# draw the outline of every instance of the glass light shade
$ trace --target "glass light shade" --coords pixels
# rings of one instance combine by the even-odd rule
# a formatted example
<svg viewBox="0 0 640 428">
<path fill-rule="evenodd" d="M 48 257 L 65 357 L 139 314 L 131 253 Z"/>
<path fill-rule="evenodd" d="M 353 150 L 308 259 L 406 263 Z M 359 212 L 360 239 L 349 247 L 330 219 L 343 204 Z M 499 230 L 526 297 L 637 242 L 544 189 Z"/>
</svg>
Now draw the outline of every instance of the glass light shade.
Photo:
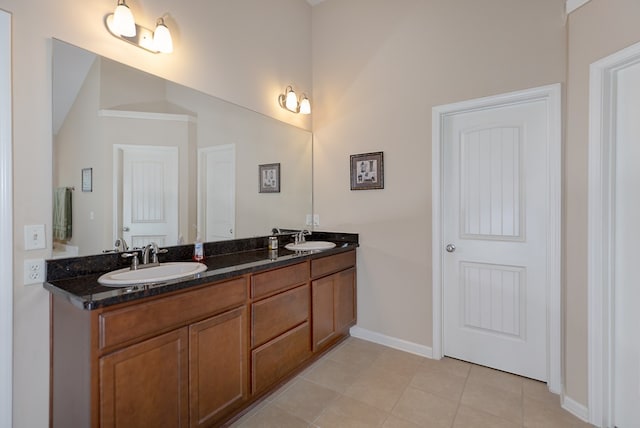
<svg viewBox="0 0 640 428">
<path fill-rule="evenodd" d="M 154 32 L 153 39 L 153 44 L 156 50 L 163 53 L 169 53 L 173 52 L 173 47 L 172 38 L 170 32 L 168 28 L 164 23 L 163 19 L 161 18 L 158 23 Z"/>
<path fill-rule="evenodd" d="M 126 37 L 134 37 L 136 34 L 136 27 L 133 15 L 131 11 L 127 5 L 123 2 L 118 4 L 114 12 L 113 17 L 112 26 L 114 31 L 119 34 Z"/>
<path fill-rule="evenodd" d="M 300 113 L 303 114 L 310 114 L 311 112 L 310 102 L 307 96 L 303 94 L 302 99 L 300 102 Z"/>
<path fill-rule="evenodd" d="M 294 91 L 291 88 L 286 94 L 286 98 L 285 105 L 287 109 L 293 111 L 293 112 L 297 112 L 298 108 L 298 102 L 297 97 Z"/>
</svg>

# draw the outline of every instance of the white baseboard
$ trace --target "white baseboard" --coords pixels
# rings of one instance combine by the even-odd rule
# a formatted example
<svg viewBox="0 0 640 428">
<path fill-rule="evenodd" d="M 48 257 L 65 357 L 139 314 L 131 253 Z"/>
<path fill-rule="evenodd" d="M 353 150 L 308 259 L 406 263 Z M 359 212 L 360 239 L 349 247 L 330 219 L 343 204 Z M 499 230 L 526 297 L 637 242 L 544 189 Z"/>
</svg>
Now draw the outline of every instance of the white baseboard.
<svg viewBox="0 0 640 428">
<path fill-rule="evenodd" d="M 428 358 L 433 358 L 432 348 L 422 345 L 400 339 L 388 336 L 372 331 L 364 329 L 358 326 L 355 326 L 350 329 L 351 336 L 403 351 Z"/>
<path fill-rule="evenodd" d="M 562 408 L 573 414 L 573 415 L 586 422 L 589 422 L 589 412 L 586 406 L 581 404 L 567 396 L 563 394 L 561 397 L 561 404 Z"/>
</svg>

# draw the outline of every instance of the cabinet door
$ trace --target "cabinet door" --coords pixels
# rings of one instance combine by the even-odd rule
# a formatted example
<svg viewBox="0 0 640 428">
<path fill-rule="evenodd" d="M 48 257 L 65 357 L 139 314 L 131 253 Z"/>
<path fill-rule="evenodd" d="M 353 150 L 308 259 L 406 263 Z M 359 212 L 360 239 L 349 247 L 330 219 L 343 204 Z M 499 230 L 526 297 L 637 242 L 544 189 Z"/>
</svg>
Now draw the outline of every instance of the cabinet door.
<svg viewBox="0 0 640 428">
<path fill-rule="evenodd" d="M 227 415 L 247 399 L 249 382 L 248 378 L 247 313 L 245 306 L 199 322 L 190 326 L 190 360 L 189 364 L 190 390 L 190 418 L 192 427 L 208 426 Z"/>
<path fill-rule="evenodd" d="M 321 348 L 333 338 L 335 333 L 334 314 L 334 290 L 335 274 L 312 282 L 312 324 L 313 350 L 314 352 Z"/>
<path fill-rule="evenodd" d="M 356 269 L 352 268 L 335 274 L 334 290 L 335 318 L 335 331 L 338 333 L 347 333 L 348 329 L 356 323 Z"/>
<path fill-rule="evenodd" d="M 316 351 L 331 343 L 337 337 L 348 332 L 349 327 L 355 324 L 356 318 L 356 268 L 352 268 L 330 275 L 312 282 L 313 351 Z"/>
<path fill-rule="evenodd" d="M 158 427 L 188 427 L 188 333 L 185 327 L 125 348 L 101 358 L 99 362 L 100 378 L 100 426 L 104 428 L 116 427 L 120 428 L 149 426 Z"/>
</svg>

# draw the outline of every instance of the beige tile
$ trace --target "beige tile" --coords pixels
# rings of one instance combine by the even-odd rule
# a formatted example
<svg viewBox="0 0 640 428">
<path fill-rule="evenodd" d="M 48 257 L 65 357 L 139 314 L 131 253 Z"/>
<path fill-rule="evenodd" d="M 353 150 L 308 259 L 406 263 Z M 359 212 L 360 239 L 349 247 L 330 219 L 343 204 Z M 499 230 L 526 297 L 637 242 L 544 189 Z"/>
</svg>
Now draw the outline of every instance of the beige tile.
<svg viewBox="0 0 640 428">
<path fill-rule="evenodd" d="M 387 413 L 349 397 L 342 396 L 337 398 L 326 408 L 314 422 L 314 425 L 320 428 L 338 428 L 342 427 L 365 428 L 381 427 L 388 415 Z"/>
<path fill-rule="evenodd" d="M 237 424 L 237 428 L 308 428 L 310 424 L 303 420 L 271 404 L 264 407 L 250 417 L 241 421 Z"/>
<path fill-rule="evenodd" d="M 478 410 L 464 406 L 460 406 L 456 415 L 453 428 L 518 428 L 522 426 L 520 425 Z"/>
<path fill-rule="evenodd" d="M 411 386 L 416 388 L 456 402 L 460 400 L 464 389 L 467 378 L 458 374 L 454 371 L 439 370 L 432 367 L 428 368 L 423 367 L 415 374 L 411 381 Z"/>
<path fill-rule="evenodd" d="M 429 393 L 410 387 L 408 387 L 405 391 L 392 411 L 393 416 L 410 421 L 422 427 L 451 427 L 455 416 L 457 405 L 456 403 Z"/>
<path fill-rule="evenodd" d="M 333 390 L 342 394 L 350 386 L 354 383 L 363 370 L 359 368 L 327 359 L 318 362 L 313 369 L 304 375 L 304 379 Z"/>
<path fill-rule="evenodd" d="M 544 403 L 551 406 L 560 407 L 560 399 L 559 395 L 553 393 L 548 390 L 547 384 L 542 382 L 529 379 L 523 379 L 523 393 L 524 397 L 528 397 Z"/>
<path fill-rule="evenodd" d="M 353 337 L 349 337 L 348 339 L 344 341 L 345 345 L 355 346 L 373 353 L 381 352 L 389 348 L 385 346 L 369 341 Z"/>
<path fill-rule="evenodd" d="M 386 428 L 423 428 L 418 425 L 406 420 L 400 418 L 393 415 L 390 415 L 381 427 Z"/>
<path fill-rule="evenodd" d="M 231 427 L 236 428 L 240 427 L 242 424 L 257 413 L 264 408 L 269 405 L 269 401 L 263 400 L 256 404 L 246 413 L 239 419 L 233 424 L 232 423 Z"/>
<path fill-rule="evenodd" d="M 378 357 L 382 353 L 384 348 L 378 345 L 374 346 L 366 345 L 359 342 L 363 341 L 355 341 L 351 340 L 332 352 L 328 355 L 328 359 L 341 363 L 357 367 L 363 369 L 369 367 Z"/>
<path fill-rule="evenodd" d="M 472 364 L 462 361 L 446 357 L 440 360 L 428 359 L 424 359 L 420 367 L 421 369 L 434 370 L 444 371 L 464 377 L 468 376 Z"/>
<path fill-rule="evenodd" d="M 299 382 L 299 377 L 295 377 L 288 382 L 278 388 L 270 394 L 265 397 L 265 401 L 270 402 L 276 399 L 279 395 L 283 394 L 287 390 Z"/>
<path fill-rule="evenodd" d="M 476 365 L 472 365 L 469 373 L 468 380 L 469 383 L 483 383 L 487 385 L 507 391 L 521 394 L 523 385 L 523 378 L 519 376 L 490 368 Z"/>
<path fill-rule="evenodd" d="M 518 424 L 522 424 L 522 392 L 518 393 L 512 392 L 479 382 L 473 383 L 468 381 L 465 387 L 461 400 L 461 404 L 491 414 Z"/>
<path fill-rule="evenodd" d="M 531 428 L 576 428 L 591 427 L 591 425 L 583 421 L 561 408 L 559 404 L 550 405 L 528 397 L 524 397 L 524 427 Z"/>
<path fill-rule="evenodd" d="M 420 356 L 390 348 L 386 348 L 377 358 L 371 367 L 376 369 L 390 372 L 402 376 L 413 376 L 417 371 L 426 358 Z"/>
<path fill-rule="evenodd" d="M 301 379 L 274 399 L 273 404 L 282 409 L 308 422 L 312 422 L 319 416 L 323 409 L 331 403 L 339 394 L 332 390 L 305 380 Z"/>
<path fill-rule="evenodd" d="M 362 373 L 351 386 L 347 388 L 344 394 L 365 403 L 387 412 L 391 410 L 402 394 L 409 383 L 411 377 L 396 375 L 387 371 L 380 371 L 374 368 L 370 368 Z"/>
</svg>

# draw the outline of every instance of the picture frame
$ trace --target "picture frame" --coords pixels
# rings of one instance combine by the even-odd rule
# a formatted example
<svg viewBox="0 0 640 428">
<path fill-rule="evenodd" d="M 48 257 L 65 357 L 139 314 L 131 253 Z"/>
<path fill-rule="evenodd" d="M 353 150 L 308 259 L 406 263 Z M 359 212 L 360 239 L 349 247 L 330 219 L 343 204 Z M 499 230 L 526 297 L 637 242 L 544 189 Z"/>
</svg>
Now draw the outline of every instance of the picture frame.
<svg viewBox="0 0 640 428">
<path fill-rule="evenodd" d="M 280 163 L 273 163 L 269 164 L 265 164 L 259 165 L 259 193 L 280 193 Z"/>
<path fill-rule="evenodd" d="M 81 186 L 82 192 L 92 192 L 92 168 L 83 168 L 81 174 Z"/>
<path fill-rule="evenodd" d="M 355 154 L 350 156 L 350 172 L 351 190 L 363 190 L 384 189 L 384 173 L 383 152 L 370 152 L 372 153 Z"/>
</svg>

